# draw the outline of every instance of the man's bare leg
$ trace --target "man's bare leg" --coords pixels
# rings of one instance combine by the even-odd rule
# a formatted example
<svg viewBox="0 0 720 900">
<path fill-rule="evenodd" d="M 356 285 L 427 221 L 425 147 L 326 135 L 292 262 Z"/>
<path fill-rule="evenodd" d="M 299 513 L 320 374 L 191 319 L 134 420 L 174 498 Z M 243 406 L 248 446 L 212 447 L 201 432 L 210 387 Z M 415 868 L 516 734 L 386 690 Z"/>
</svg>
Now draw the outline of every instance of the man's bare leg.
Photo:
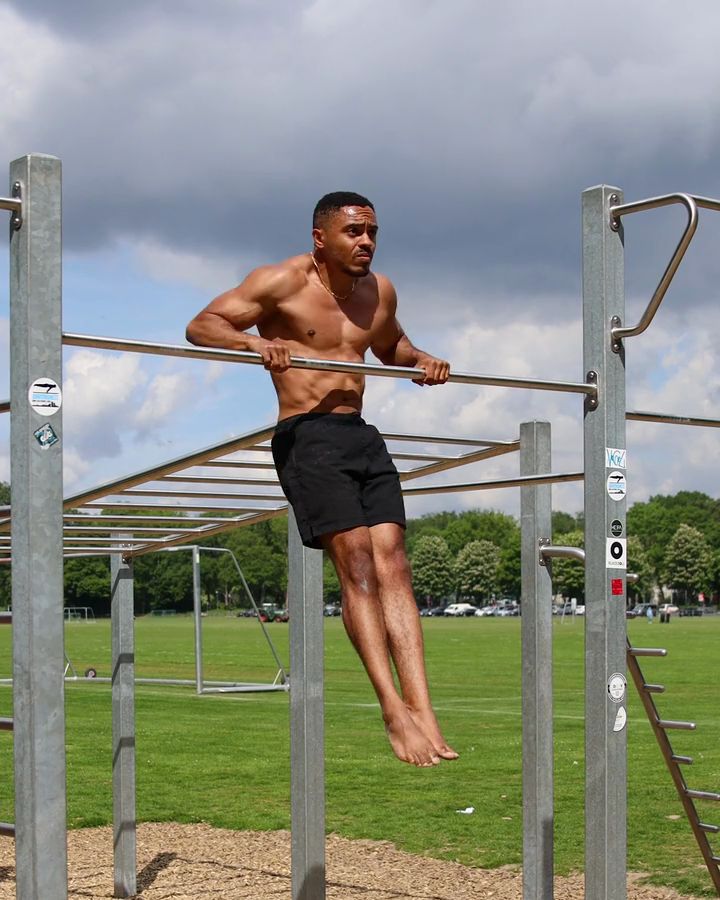
<svg viewBox="0 0 720 900">
<path fill-rule="evenodd" d="M 418 611 L 412 587 L 411 573 L 405 550 L 403 529 L 395 523 L 386 523 L 369 528 L 384 621 L 389 649 L 399 678 L 403 699 L 414 720 L 431 740 L 438 755 L 444 759 L 455 759 L 459 756 L 447 743 L 439 727 L 431 702 L 425 666 L 423 635 Z"/>
<path fill-rule="evenodd" d="M 403 699 L 397 692 L 391 669 L 385 621 L 379 595 L 371 542 L 368 529 L 363 527 L 324 536 L 323 543 L 333 560 L 342 588 L 342 612 L 345 628 L 363 663 L 379 700 L 389 740 L 397 757 L 403 761 L 419 766 L 430 766 L 439 763 L 439 755 L 435 752 L 434 743 L 418 726 Z"/>
</svg>

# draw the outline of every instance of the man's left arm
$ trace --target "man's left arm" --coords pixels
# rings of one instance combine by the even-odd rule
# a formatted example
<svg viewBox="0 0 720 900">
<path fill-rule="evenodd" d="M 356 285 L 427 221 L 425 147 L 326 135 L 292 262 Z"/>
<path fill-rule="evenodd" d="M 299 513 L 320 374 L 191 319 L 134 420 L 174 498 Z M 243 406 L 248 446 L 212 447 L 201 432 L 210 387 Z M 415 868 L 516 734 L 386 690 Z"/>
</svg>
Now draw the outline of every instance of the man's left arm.
<svg viewBox="0 0 720 900">
<path fill-rule="evenodd" d="M 437 358 L 414 346 L 402 328 L 396 316 L 397 298 L 392 284 L 385 278 L 381 283 L 378 277 L 379 289 L 381 293 L 381 302 L 387 302 L 387 318 L 375 336 L 371 348 L 375 356 L 385 365 L 424 369 L 425 374 L 423 378 L 413 379 L 414 383 L 422 385 L 434 385 L 446 382 L 450 373 L 450 366 L 447 361 Z"/>
</svg>

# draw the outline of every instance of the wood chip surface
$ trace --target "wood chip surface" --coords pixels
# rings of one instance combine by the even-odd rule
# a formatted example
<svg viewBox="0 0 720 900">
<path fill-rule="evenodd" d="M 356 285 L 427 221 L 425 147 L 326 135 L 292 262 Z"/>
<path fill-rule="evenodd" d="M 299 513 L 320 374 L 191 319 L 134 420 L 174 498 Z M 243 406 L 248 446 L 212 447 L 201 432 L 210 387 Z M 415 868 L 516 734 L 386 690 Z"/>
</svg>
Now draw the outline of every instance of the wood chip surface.
<svg viewBox="0 0 720 900">
<path fill-rule="evenodd" d="M 239 832 L 214 828 L 203 824 L 185 825 L 171 824 L 143 824 L 138 827 L 138 896 L 146 900 L 200 900 L 207 897 L 234 900 L 290 900 L 290 832 Z M 332 835 L 327 839 L 327 900 L 522 900 L 521 871 L 516 867 L 485 870 L 400 852 L 391 843 L 362 840 L 350 840 Z M 74 900 L 104 900 L 113 896 L 112 832 L 109 827 L 72 830 L 68 835 L 69 869 L 69 899 Z M 0 900 L 15 898 L 14 846 L 12 840 L 0 840 Z M 640 875 L 629 876 L 628 900 L 696 900 L 671 890 L 640 885 Z M 583 892 L 582 876 L 556 877 L 555 900 L 581 900 Z"/>
</svg>

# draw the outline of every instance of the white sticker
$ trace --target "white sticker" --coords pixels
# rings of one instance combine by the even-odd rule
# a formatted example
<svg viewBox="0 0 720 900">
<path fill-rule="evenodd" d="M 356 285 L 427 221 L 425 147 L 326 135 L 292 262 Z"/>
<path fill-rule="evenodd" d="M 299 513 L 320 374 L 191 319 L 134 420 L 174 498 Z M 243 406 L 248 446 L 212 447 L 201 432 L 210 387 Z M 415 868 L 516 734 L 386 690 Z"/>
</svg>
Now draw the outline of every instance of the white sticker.
<svg viewBox="0 0 720 900">
<path fill-rule="evenodd" d="M 625 696 L 627 682 L 623 674 L 619 673 L 613 673 L 608 680 L 608 693 L 609 697 L 613 702 L 618 703 L 622 702 Z"/>
<path fill-rule="evenodd" d="M 62 406 L 62 394 L 59 385 L 52 378 L 39 378 L 33 382 L 29 389 L 28 396 L 29 402 L 32 408 L 40 414 L 44 416 L 50 416 L 55 414 Z"/>
<path fill-rule="evenodd" d="M 606 567 L 611 568 L 622 569 L 626 569 L 626 552 L 627 538 L 606 538 Z"/>
<path fill-rule="evenodd" d="M 606 468 L 613 468 L 626 469 L 626 449 L 610 448 L 606 448 Z"/>
<path fill-rule="evenodd" d="M 618 708 L 613 727 L 613 732 L 618 732 L 622 731 L 625 726 L 627 719 L 627 714 L 625 708 L 621 706 Z"/>
<path fill-rule="evenodd" d="M 624 472 L 617 471 L 613 471 L 608 475 L 607 482 L 607 492 L 611 499 L 618 501 L 624 498 L 627 492 L 626 477 Z"/>
</svg>

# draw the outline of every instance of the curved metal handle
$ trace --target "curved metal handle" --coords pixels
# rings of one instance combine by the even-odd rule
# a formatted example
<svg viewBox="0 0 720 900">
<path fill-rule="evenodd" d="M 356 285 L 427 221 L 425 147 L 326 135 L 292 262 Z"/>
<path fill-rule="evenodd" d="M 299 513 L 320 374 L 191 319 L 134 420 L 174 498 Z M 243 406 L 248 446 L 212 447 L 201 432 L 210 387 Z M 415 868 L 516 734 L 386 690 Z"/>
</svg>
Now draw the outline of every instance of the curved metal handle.
<svg viewBox="0 0 720 900">
<path fill-rule="evenodd" d="M 548 558 L 567 558 L 574 559 L 583 563 L 585 562 L 585 551 L 581 548 L 569 546 L 545 545 L 540 547 L 540 565 L 545 566 Z"/>
<path fill-rule="evenodd" d="M 698 204 L 693 196 L 683 193 L 676 193 L 641 201 L 610 207 L 611 226 L 616 230 L 619 226 L 619 220 L 624 215 L 678 203 L 684 205 L 688 213 L 688 221 L 679 242 L 653 295 L 639 322 L 634 327 L 623 327 L 618 324 L 611 328 L 612 349 L 617 353 L 621 348 L 622 338 L 636 336 L 644 332 L 650 325 L 661 303 L 695 233 L 698 222 Z"/>
</svg>

